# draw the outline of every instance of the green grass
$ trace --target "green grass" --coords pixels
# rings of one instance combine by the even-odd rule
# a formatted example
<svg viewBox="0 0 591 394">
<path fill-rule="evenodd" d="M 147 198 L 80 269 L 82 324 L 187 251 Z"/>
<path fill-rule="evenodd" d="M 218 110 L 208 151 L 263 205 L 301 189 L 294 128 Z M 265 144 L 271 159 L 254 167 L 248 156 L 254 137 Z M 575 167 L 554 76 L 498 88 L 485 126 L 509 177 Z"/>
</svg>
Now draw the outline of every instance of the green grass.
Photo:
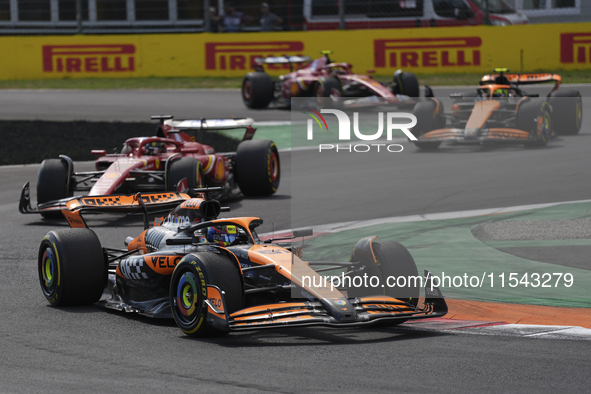
<svg viewBox="0 0 591 394">
<path fill-rule="evenodd" d="M 241 87 L 242 77 L 147 77 L 145 78 L 94 78 L 76 79 L 68 78 L 64 79 L 18 80 L 0 81 L 0 89 L 186 89 L 219 88 L 225 89 Z M 476 85 L 483 74 L 479 73 L 470 73 L 468 74 L 417 74 L 420 84 L 425 84 L 433 86 L 450 85 Z M 551 71 L 562 75 L 562 83 L 591 83 L 591 73 L 585 70 L 569 71 Z M 390 80 L 390 76 L 375 76 L 376 80 L 385 82 Z"/>
</svg>

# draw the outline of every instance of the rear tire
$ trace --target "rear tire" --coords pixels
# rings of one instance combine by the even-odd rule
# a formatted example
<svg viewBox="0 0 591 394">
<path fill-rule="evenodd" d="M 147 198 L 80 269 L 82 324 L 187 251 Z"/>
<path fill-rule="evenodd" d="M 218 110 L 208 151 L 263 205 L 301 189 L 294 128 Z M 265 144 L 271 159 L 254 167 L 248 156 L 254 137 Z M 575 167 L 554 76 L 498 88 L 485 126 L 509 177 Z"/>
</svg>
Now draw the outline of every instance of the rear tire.
<svg viewBox="0 0 591 394">
<path fill-rule="evenodd" d="M 278 188 L 280 180 L 280 162 L 277 148 L 273 142 L 268 140 L 248 140 L 240 143 L 237 148 L 235 160 L 235 177 L 241 191 L 246 196 L 265 196 L 270 195 L 276 192 Z"/>
<path fill-rule="evenodd" d="M 38 261 L 38 274 L 43 294 L 52 306 L 90 305 L 98 301 L 101 297 L 107 281 L 107 272 L 102 248 L 97 236 L 92 230 L 76 228 L 51 231 L 45 236 L 39 248 Z"/>
<path fill-rule="evenodd" d="M 535 138 L 531 141 L 526 143 L 525 146 L 531 147 L 540 146 L 545 146 L 551 138 L 552 128 L 552 120 L 548 103 L 541 99 L 537 100 L 532 100 L 524 103 L 519 106 L 516 119 L 517 129 L 529 132 Z"/>
<path fill-rule="evenodd" d="M 201 253 L 197 255 L 189 255 L 182 259 L 175 268 L 171 277 L 170 292 L 170 302 L 173 316 L 178 327 L 187 335 L 197 337 L 208 337 L 225 335 L 226 333 L 207 325 L 207 307 L 204 296 L 207 292 L 206 285 L 214 285 L 224 292 L 224 297 L 227 313 L 230 314 L 242 308 L 244 301 L 244 293 L 238 268 L 229 258 L 223 255 L 211 253 Z"/>
<path fill-rule="evenodd" d="M 262 109 L 267 107 L 274 97 L 274 84 L 270 76 L 263 72 L 251 72 L 244 77 L 242 85 L 242 96 L 244 104 L 249 108 L 254 109 Z"/>
<path fill-rule="evenodd" d="M 581 127 L 583 115 L 582 98 L 580 92 L 575 90 L 558 90 L 552 94 L 548 102 L 552 106 L 553 124 L 553 128 L 556 134 L 563 135 L 575 135 L 579 133 Z"/>
<path fill-rule="evenodd" d="M 395 73 L 393 78 L 394 86 L 393 93 L 405 95 L 410 97 L 419 98 L 420 94 L 419 84 L 416 75 L 411 72 L 404 72 L 400 73 Z"/>
<path fill-rule="evenodd" d="M 413 109 L 413 113 L 417 119 L 417 125 L 410 130 L 416 138 L 428 132 L 436 129 L 445 127 L 445 118 L 443 114 L 443 103 L 435 99 L 430 99 L 418 102 Z M 441 142 L 437 141 L 432 142 L 426 141 L 413 141 L 418 148 L 422 150 L 435 150 L 440 146 Z"/>
<path fill-rule="evenodd" d="M 172 161 L 169 166 L 166 181 L 166 191 L 177 191 L 184 192 L 188 189 L 199 188 L 203 186 L 203 180 L 201 163 L 198 159 L 191 157 L 183 157 L 183 158 Z M 184 188 L 183 181 L 186 186 Z M 180 186 L 182 190 L 178 190 Z"/>
<path fill-rule="evenodd" d="M 37 200 L 38 204 L 65 198 L 70 195 L 68 188 L 69 169 L 66 161 L 61 159 L 47 159 L 42 162 L 38 171 L 37 192 Z M 64 215 L 59 211 L 40 213 L 44 218 L 60 218 Z"/>
</svg>

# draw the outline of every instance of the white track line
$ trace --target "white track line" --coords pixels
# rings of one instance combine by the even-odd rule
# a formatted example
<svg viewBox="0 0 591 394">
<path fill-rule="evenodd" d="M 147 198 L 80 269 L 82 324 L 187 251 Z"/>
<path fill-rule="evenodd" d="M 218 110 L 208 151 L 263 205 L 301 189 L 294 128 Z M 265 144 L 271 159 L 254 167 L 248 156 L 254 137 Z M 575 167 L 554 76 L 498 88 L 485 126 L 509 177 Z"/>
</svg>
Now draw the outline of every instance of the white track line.
<svg viewBox="0 0 591 394">
<path fill-rule="evenodd" d="M 524 205 L 509 207 L 481 209 L 427 214 L 392 217 L 369 220 L 344 222 L 315 226 L 311 226 L 288 230 L 281 231 L 291 231 L 312 228 L 316 231 L 335 233 L 355 229 L 386 224 L 415 222 L 422 221 L 456 219 L 491 215 L 544 208 L 562 205 L 580 203 L 589 203 L 591 200 L 578 200 L 571 201 Z"/>
</svg>

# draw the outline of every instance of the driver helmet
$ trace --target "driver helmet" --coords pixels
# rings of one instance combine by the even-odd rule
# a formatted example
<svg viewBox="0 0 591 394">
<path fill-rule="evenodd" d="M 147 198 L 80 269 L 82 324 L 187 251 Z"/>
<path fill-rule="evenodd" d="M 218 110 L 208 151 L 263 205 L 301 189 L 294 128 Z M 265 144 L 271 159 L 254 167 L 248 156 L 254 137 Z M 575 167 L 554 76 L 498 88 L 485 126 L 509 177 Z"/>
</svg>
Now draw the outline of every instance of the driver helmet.
<svg viewBox="0 0 591 394">
<path fill-rule="evenodd" d="M 232 244 L 236 239 L 238 235 L 238 231 L 235 225 L 225 225 L 223 226 L 209 227 L 207 233 L 207 239 L 209 242 L 213 242 L 217 243 L 222 246 L 228 246 Z"/>
<path fill-rule="evenodd" d="M 146 144 L 144 147 L 144 154 L 148 156 L 157 156 L 165 152 L 165 148 L 163 149 L 164 144 L 156 142 L 151 142 L 153 143 Z"/>
<path fill-rule="evenodd" d="M 493 97 L 507 97 L 509 96 L 509 92 L 508 89 L 503 88 L 501 89 L 496 89 L 493 93 Z"/>
</svg>

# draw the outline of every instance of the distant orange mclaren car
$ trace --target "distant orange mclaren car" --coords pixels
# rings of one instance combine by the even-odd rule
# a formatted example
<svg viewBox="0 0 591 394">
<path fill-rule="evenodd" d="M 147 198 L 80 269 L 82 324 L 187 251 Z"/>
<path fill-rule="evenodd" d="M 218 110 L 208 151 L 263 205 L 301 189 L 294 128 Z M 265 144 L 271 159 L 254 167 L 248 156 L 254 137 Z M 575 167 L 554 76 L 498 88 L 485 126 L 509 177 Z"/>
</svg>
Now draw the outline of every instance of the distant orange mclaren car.
<svg viewBox="0 0 591 394">
<path fill-rule="evenodd" d="M 495 74 L 483 76 L 475 92 L 451 94 L 452 104 L 449 112 L 445 112 L 442 101 L 433 97 L 428 88 L 426 96 L 431 96 L 415 105 L 413 112 L 417 119 L 417 124 L 412 130 L 417 139 L 414 144 L 421 149 L 437 149 L 442 142 L 449 142 L 459 144 L 485 144 L 504 143 L 521 144 L 527 146 L 545 146 L 554 134 L 567 135 L 578 134 L 582 121 L 582 96 L 577 90 L 558 90 L 562 79 L 559 75 L 550 73 L 528 74 L 509 74 L 507 69 L 495 69 Z M 529 94 L 520 89 L 520 85 L 543 83 L 554 82 L 554 87 L 545 98 L 540 98 L 538 94 Z"/>
</svg>

